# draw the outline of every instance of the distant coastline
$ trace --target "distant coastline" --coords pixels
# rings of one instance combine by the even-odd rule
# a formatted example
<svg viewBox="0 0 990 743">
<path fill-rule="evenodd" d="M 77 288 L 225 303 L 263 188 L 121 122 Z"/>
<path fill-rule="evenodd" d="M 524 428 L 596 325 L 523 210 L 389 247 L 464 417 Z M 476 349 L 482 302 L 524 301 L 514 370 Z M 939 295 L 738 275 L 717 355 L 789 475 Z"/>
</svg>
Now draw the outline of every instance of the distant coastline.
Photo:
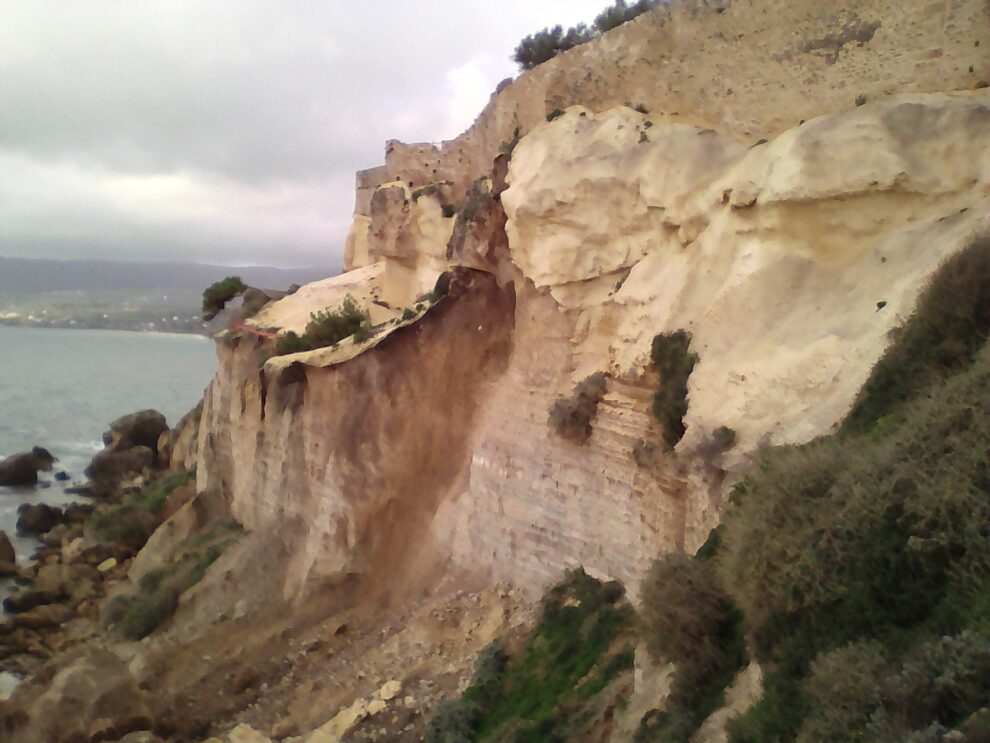
<svg viewBox="0 0 990 743">
<path fill-rule="evenodd" d="M 191 320 L 188 325 L 182 325 L 181 321 L 170 324 L 165 327 L 159 327 L 154 324 L 145 322 L 136 322 L 132 323 L 113 321 L 102 323 L 83 322 L 72 320 L 30 320 L 26 318 L 6 318 L 0 317 L 0 326 L 5 327 L 42 329 L 118 331 L 175 335 L 188 335 L 208 337 L 218 330 L 209 326 L 204 326 L 201 320 L 195 319 L 196 327 Z"/>
</svg>

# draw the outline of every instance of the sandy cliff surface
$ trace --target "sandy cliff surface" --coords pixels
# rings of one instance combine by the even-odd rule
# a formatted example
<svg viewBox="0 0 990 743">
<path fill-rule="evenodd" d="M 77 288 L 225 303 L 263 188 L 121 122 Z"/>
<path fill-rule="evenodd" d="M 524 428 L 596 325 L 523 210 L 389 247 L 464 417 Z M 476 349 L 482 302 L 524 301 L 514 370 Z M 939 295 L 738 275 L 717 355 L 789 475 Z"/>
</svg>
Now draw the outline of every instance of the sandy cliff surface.
<svg viewBox="0 0 990 743">
<path fill-rule="evenodd" d="M 139 716 L 175 722 L 176 739 L 242 741 L 419 740 L 431 709 L 465 685 L 479 648 L 531 620 L 532 602 L 567 569 L 581 564 L 592 576 L 622 581 L 634 599 L 645 569 L 662 552 L 697 550 L 726 511 L 728 495 L 766 446 L 807 441 L 834 430 L 935 271 L 990 228 L 990 91 L 986 4 L 973 0 L 864 4 L 726 0 L 659 10 L 549 62 L 500 90 L 469 132 L 440 148 L 389 142 L 385 166 L 358 173 L 355 218 L 346 246 L 347 273 L 305 286 L 262 309 L 250 322 L 263 334 L 230 330 L 217 337 L 218 369 L 198 415 L 161 440 L 178 468 L 196 464 L 196 487 L 133 559 L 114 564 L 106 596 L 134 586 L 215 520 L 230 516 L 246 530 L 181 598 L 174 618 L 144 642 L 108 643 L 122 663 L 96 659 L 139 688 Z M 650 359 L 655 336 L 685 330 L 698 360 L 688 380 L 684 436 L 669 450 L 650 404 L 663 380 Z M 312 313 L 339 306 L 348 295 L 370 313 L 369 337 L 279 357 L 268 333 L 304 331 Z M 638 662 L 632 710 L 655 707 L 670 674 Z M 552 423 L 551 412 L 580 398 L 589 377 L 596 392 L 586 417 L 571 431 Z M 737 679 L 728 700 L 738 711 L 758 695 L 760 669 L 754 665 Z M 600 739 L 621 740 L 639 721 L 609 718 Z M 702 740 L 723 740 L 726 709 L 704 724 Z M 53 703 L 39 684 L 36 704 Z"/>
</svg>

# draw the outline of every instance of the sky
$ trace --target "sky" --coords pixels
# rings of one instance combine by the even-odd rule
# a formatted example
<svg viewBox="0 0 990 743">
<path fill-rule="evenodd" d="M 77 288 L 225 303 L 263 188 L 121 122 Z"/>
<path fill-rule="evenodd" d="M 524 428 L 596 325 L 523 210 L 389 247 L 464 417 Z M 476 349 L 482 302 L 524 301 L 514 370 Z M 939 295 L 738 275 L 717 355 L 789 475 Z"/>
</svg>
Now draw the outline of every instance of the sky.
<svg viewBox="0 0 990 743">
<path fill-rule="evenodd" d="M 354 171 L 383 164 L 385 140 L 438 141 L 455 137 L 471 124 L 500 80 L 518 74 L 510 55 L 521 37 L 550 25 L 592 21 L 609 0 L 383 0 L 348 2 L 333 0 L 72 0 L 0 0 L 0 256 L 129 260 L 188 260 L 229 265 L 338 266 L 353 207 Z"/>
</svg>

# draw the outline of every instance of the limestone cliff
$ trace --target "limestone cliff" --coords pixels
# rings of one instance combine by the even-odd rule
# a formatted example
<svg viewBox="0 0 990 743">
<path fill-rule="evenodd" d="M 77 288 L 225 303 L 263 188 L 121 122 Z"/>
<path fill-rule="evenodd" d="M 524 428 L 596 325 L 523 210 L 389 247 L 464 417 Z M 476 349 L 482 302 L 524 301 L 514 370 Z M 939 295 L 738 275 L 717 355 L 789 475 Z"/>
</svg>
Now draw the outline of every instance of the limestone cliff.
<svg viewBox="0 0 990 743">
<path fill-rule="evenodd" d="M 218 342 L 219 372 L 207 392 L 198 441 L 198 490 L 221 494 L 244 527 L 277 543 L 284 559 L 286 600 L 359 584 L 369 593 L 428 586 L 453 572 L 481 582 L 510 581 L 533 596 L 567 567 L 582 565 L 592 574 L 622 580 L 634 594 L 645 568 L 660 552 L 697 549 L 725 511 L 728 493 L 766 446 L 810 441 L 841 422 L 875 363 L 939 266 L 990 228 L 990 61 L 987 4 L 971 0 L 830 5 L 735 0 L 660 9 L 520 77 L 497 94 L 469 132 L 440 148 L 389 142 L 385 167 L 359 173 L 354 222 L 345 248 L 348 271 L 267 306 L 252 321 L 259 329 L 301 331 L 310 313 L 335 305 L 350 293 L 370 310 L 375 327 L 370 337 L 292 356 L 273 356 L 272 342 L 250 334 L 226 333 Z M 687 330 L 698 361 L 689 379 L 685 436 L 668 452 L 650 408 L 659 379 L 649 356 L 654 335 Z M 587 437 L 558 436 L 547 421 L 550 410 L 593 373 L 605 376 Z M 429 294 L 442 273 L 451 272 L 446 297 Z M 735 434 L 727 445 L 716 432 Z"/>
<path fill-rule="evenodd" d="M 317 305 L 305 290 L 264 310 L 257 324 L 299 328 L 301 317 L 362 286 L 396 310 L 412 304 L 448 263 L 468 262 L 454 292 L 416 322 L 389 320 L 366 346 L 273 359 L 251 339 L 220 344 L 221 369 L 207 396 L 200 456 L 200 486 L 229 494 L 235 515 L 250 528 L 276 529 L 295 546 L 290 595 L 315 578 L 339 580 L 392 558 L 408 528 L 458 565 L 537 587 L 573 563 L 632 585 L 658 551 L 697 547 L 720 516 L 727 490 L 763 445 L 806 441 L 829 430 L 846 412 L 893 329 L 909 314 L 919 291 L 937 266 L 986 228 L 990 166 L 990 93 L 978 92 L 894 97 L 809 121 L 757 146 L 684 123 L 659 123 L 625 106 L 597 114 L 580 106 L 534 128 L 513 150 L 505 192 L 483 198 L 457 246 L 451 236 L 459 217 L 443 218 L 437 194 L 413 196 L 405 185 L 381 187 L 372 200 L 374 266 L 328 281 Z M 658 382 L 648 359 L 654 334 L 687 329 L 700 360 L 690 379 L 686 434 L 674 453 L 634 458 L 634 451 L 660 439 L 648 402 Z M 586 444 L 554 436 L 546 425 L 548 409 L 581 379 L 601 370 L 610 380 Z M 712 454 L 711 433 L 722 425 L 737 432 L 733 449 Z"/>
</svg>

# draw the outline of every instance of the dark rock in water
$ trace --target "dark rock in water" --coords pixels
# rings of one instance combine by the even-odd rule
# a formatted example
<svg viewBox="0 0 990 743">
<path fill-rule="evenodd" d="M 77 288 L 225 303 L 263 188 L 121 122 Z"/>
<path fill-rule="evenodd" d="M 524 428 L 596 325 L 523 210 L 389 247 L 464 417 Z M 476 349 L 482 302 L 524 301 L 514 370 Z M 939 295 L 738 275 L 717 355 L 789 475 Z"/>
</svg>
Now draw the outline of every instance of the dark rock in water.
<svg viewBox="0 0 990 743">
<path fill-rule="evenodd" d="M 16 563 L 16 554 L 13 545 L 5 532 L 0 531 L 0 562 L 9 563 Z"/>
<path fill-rule="evenodd" d="M 149 409 L 118 418 L 110 424 L 110 430 L 103 434 L 104 443 L 114 451 L 124 451 L 139 446 L 147 447 L 154 453 L 161 434 L 169 429 L 164 415 L 157 411 Z"/>
<path fill-rule="evenodd" d="M 44 504 L 23 504 L 18 507 L 17 531 L 21 534 L 43 534 L 63 521 L 63 513 L 60 509 Z"/>
<path fill-rule="evenodd" d="M 70 477 L 67 472 L 63 471 L 59 471 L 54 475 L 54 479 L 61 482 L 68 481 Z"/>
<path fill-rule="evenodd" d="M 139 445 L 123 451 L 108 449 L 101 452 L 94 456 L 85 471 L 86 476 L 95 481 L 117 482 L 129 476 L 140 474 L 144 469 L 153 466 L 155 458 L 154 451 L 147 446 Z"/>
<path fill-rule="evenodd" d="M 95 506 L 91 504 L 70 503 L 64 508 L 63 517 L 63 522 L 67 524 L 80 524 L 86 522 L 94 510 Z"/>
<path fill-rule="evenodd" d="M 0 461 L 0 486 L 14 486 L 35 485 L 38 481 L 37 472 L 51 470 L 53 463 L 57 460 L 47 450 L 41 447 L 34 447 L 31 452 L 17 453 Z"/>
<path fill-rule="evenodd" d="M 39 606 L 55 603 L 66 598 L 64 594 L 56 591 L 42 590 L 25 590 L 9 595 L 3 602 L 4 609 L 12 614 L 29 611 Z"/>
</svg>

